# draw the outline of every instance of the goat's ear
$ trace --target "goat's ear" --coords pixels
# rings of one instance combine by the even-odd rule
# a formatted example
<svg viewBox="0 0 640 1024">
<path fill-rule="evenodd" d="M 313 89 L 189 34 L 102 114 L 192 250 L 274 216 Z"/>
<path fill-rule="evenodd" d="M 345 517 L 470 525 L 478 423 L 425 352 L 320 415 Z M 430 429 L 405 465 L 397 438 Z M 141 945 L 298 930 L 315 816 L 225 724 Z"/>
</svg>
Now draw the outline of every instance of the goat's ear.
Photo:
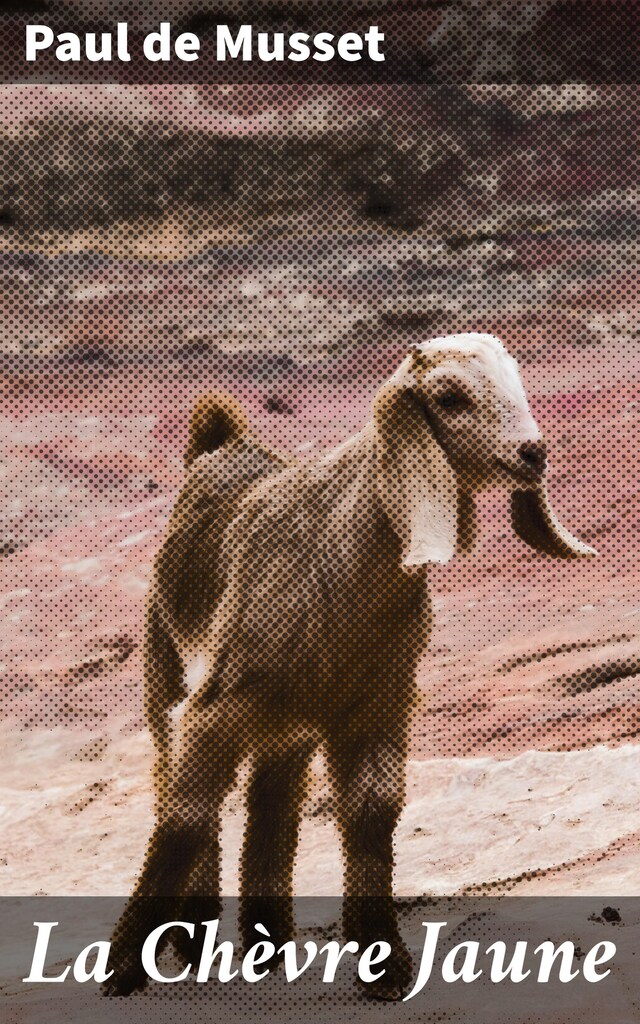
<svg viewBox="0 0 640 1024">
<path fill-rule="evenodd" d="M 393 379 L 378 393 L 374 413 L 378 467 L 378 489 L 380 498 L 393 529 L 402 542 L 402 563 L 406 568 L 432 562 L 447 563 L 454 554 L 458 536 L 458 489 L 456 476 L 435 436 L 417 399 L 408 386 Z"/>
<path fill-rule="evenodd" d="M 554 557 L 565 559 L 597 555 L 596 551 L 576 538 L 558 521 L 549 503 L 545 486 L 542 484 L 532 489 L 519 489 L 513 492 L 511 499 L 511 516 L 513 528 L 519 537 L 536 550 Z"/>
</svg>

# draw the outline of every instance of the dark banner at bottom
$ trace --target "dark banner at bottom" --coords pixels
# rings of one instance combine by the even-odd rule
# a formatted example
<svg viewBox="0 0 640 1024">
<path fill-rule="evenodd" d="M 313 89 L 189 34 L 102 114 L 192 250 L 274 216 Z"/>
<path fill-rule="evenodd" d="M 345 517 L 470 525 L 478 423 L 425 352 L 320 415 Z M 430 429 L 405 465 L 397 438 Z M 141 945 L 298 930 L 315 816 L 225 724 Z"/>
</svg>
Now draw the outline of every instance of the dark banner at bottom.
<svg viewBox="0 0 640 1024">
<path fill-rule="evenodd" d="M 635 949 L 640 948 L 640 898 L 542 897 L 405 898 L 394 901 L 400 928 L 390 942 L 374 934 L 366 947 L 350 939 L 341 922 L 350 908 L 339 898 L 301 898 L 286 906 L 295 921 L 295 938 L 284 941 L 272 933 L 273 907 L 265 903 L 263 922 L 254 908 L 255 943 L 240 942 L 238 925 L 244 911 L 236 899 L 225 899 L 216 917 L 205 917 L 184 906 L 180 917 L 168 901 L 146 916 L 153 923 L 140 946 L 139 986 L 126 997 L 120 996 L 111 937 L 126 902 L 119 898 L 50 897 L 4 898 L 0 903 L 3 925 L 0 943 L 0 1018 L 8 1024 L 39 1022 L 161 1022 L 166 1021 L 283 1022 L 404 1021 L 509 1024 L 596 1022 L 627 1024 L 640 1020 L 640 986 Z M 396 991 L 384 981 L 393 975 L 399 958 L 411 964 L 410 980 Z M 370 919 L 375 920 L 376 903 L 370 902 Z"/>
</svg>

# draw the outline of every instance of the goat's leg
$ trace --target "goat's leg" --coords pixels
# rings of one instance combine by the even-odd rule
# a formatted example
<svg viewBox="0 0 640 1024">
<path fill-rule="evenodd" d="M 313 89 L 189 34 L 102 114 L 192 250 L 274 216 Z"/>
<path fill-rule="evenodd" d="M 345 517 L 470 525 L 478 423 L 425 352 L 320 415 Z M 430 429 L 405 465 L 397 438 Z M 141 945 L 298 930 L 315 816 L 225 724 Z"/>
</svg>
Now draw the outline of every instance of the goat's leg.
<svg viewBox="0 0 640 1024">
<path fill-rule="evenodd" d="M 145 710 L 147 723 L 156 747 L 156 762 L 154 768 L 154 785 L 156 797 L 156 813 L 160 816 L 162 807 L 166 805 L 170 773 L 170 736 L 171 724 L 169 712 L 187 694 L 183 682 L 183 668 L 182 661 L 163 619 L 160 608 L 154 603 L 148 608 L 144 646 Z"/>
<path fill-rule="evenodd" d="M 392 895 L 393 853 L 393 834 L 403 806 L 405 787 L 405 745 L 403 741 L 392 742 L 392 730 L 382 735 L 378 728 L 375 732 L 345 729 L 344 733 L 328 745 L 329 762 L 336 792 L 335 807 L 338 823 L 342 836 L 345 865 L 345 891 L 343 915 L 345 938 L 359 942 L 361 949 L 378 940 L 388 941 L 392 948 L 391 957 L 385 963 L 385 973 L 379 981 L 366 986 L 368 994 L 381 998 L 400 998 L 411 980 L 412 964 L 410 955 L 400 936 Z"/>
<path fill-rule="evenodd" d="M 183 919 L 185 894 L 189 900 L 195 895 L 189 881 L 194 869 L 206 854 L 208 869 L 219 864 L 220 806 L 235 780 L 238 763 L 242 756 L 242 725 L 247 709 L 231 707 L 228 701 L 218 708 L 201 710 L 196 714 L 186 715 L 181 726 L 167 798 L 149 843 L 147 855 L 137 886 L 116 927 L 111 947 L 110 965 L 115 972 L 105 988 L 109 995 L 125 995 L 145 986 L 147 979 L 140 957 L 143 943 L 153 929 L 170 920 Z M 207 878 L 205 896 L 215 885 L 216 891 L 213 895 L 214 911 L 217 906 L 217 869 L 213 879 Z M 212 909 L 209 899 L 206 910 Z"/>
<path fill-rule="evenodd" d="M 195 924 L 195 930 L 192 938 L 184 929 L 177 930 L 173 938 L 173 945 L 182 965 L 192 965 L 196 970 L 201 957 L 206 932 L 202 922 L 219 918 L 221 911 L 220 876 L 221 872 L 220 822 L 218 808 L 211 807 L 206 837 L 201 844 L 181 888 L 181 896 L 177 918 Z"/>
<path fill-rule="evenodd" d="M 302 805 L 306 790 L 306 776 L 309 763 L 316 746 L 316 741 L 307 741 L 291 747 L 259 754 L 251 775 L 247 798 L 248 817 L 241 863 L 241 932 L 245 948 L 249 948 L 258 938 L 254 926 L 261 922 L 268 930 L 276 948 L 294 937 L 292 897 L 293 873 Z"/>
</svg>

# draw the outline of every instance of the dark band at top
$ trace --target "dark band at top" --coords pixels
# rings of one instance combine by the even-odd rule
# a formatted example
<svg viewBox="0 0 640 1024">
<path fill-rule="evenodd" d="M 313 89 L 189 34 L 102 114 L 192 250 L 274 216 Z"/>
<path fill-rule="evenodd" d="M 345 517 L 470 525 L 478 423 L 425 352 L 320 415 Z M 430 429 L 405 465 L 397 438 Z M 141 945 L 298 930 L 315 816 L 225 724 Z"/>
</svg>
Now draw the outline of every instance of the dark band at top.
<svg viewBox="0 0 640 1024">
<path fill-rule="evenodd" d="M 638 81 L 640 10 L 639 0 L 501 0 L 475 4 L 465 0 L 387 0 L 354 0 L 348 3 L 287 0 L 277 5 L 265 0 L 229 0 L 223 12 L 193 0 L 153 0 L 132 6 L 124 23 L 122 9 L 115 16 L 103 0 L 13 0 L 0 18 L 1 39 L 0 82 L 81 83 L 323 83 L 327 84 L 410 83 L 632 84 Z M 32 43 L 32 60 L 27 59 L 27 26 Z M 145 45 L 150 33 L 162 33 Z"/>
</svg>

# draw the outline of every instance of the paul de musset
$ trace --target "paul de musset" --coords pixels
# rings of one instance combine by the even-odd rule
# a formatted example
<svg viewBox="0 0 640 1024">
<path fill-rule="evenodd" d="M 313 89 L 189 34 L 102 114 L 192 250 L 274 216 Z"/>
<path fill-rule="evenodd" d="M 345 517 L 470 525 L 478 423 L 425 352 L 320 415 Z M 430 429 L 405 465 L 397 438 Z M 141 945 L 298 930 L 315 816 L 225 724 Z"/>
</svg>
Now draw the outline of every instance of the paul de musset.
<svg viewBox="0 0 640 1024">
<path fill-rule="evenodd" d="M 365 58 L 380 63 L 386 59 L 380 48 L 385 36 L 376 26 L 371 26 L 363 33 L 347 32 L 337 36 L 331 31 L 319 32 L 312 36 L 308 32 L 297 31 L 287 34 L 280 32 L 254 32 L 252 24 L 243 24 L 234 32 L 225 24 L 216 25 L 215 42 L 215 57 L 218 62 L 232 60 L 274 62 L 288 61 L 303 62 L 310 60 L 325 62 L 336 59 L 347 62 L 356 62 Z M 46 25 L 27 25 L 25 56 L 28 62 L 35 62 L 40 54 L 52 51 L 58 61 L 127 62 L 131 60 L 128 25 L 124 22 L 117 25 L 115 32 L 90 32 L 79 35 L 73 32 L 62 32 L 57 35 Z M 162 22 L 158 31 L 148 33 L 142 41 L 142 51 L 146 59 L 153 62 L 177 60 L 187 62 L 199 60 L 201 41 L 195 33 L 187 32 L 174 36 L 170 22 Z"/>
<path fill-rule="evenodd" d="M 255 984 L 271 973 L 265 966 L 277 953 L 281 955 L 286 981 L 295 982 L 313 965 L 321 970 L 323 983 L 333 983 L 343 958 L 356 957 L 358 978 L 366 984 L 384 975 L 384 964 L 393 950 L 388 942 L 378 941 L 361 950 L 355 941 L 342 943 L 332 940 L 319 947 L 315 941 L 306 941 L 301 949 L 291 940 L 276 949 L 265 926 L 256 923 L 257 941 L 242 957 L 236 955 L 233 943 L 228 940 L 218 941 L 219 920 L 204 921 L 205 935 L 199 963 L 188 966 L 174 976 L 163 974 L 156 960 L 157 945 L 167 930 L 182 928 L 193 938 L 196 926 L 191 922 L 169 921 L 149 933 L 141 953 L 142 966 L 150 979 L 161 984 L 173 984 L 184 981 L 193 970 L 198 983 L 217 981 L 224 984 L 236 978 Z M 530 951 L 528 941 L 518 939 L 508 948 L 506 942 L 498 940 L 487 946 L 476 941 L 462 941 L 449 948 L 441 935 L 448 922 L 423 922 L 425 933 L 415 985 L 403 1000 L 409 1001 L 425 988 L 433 974 L 435 962 L 445 953 L 438 969 L 445 983 L 473 983 L 484 975 L 494 983 L 509 982 L 517 984 L 529 978 L 542 985 L 554 980 L 565 984 L 580 978 L 597 984 L 611 973 L 609 968 L 601 970 L 616 955 L 616 945 L 610 941 L 600 941 L 576 959 L 576 947 L 567 940 L 556 945 L 548 939 Z M 109 941 L 98 941 L 86 946 L 57 976 L 46 962 L 52 932 L 58 922 L 34 922 L 37 933 L 30 972 L 22 981 L 30 983 L 61 983 L 70 977 L 78 983 L 93 982 L 101 985 L 113 975 L 108 964 L 110 945 Z"/>
</svg>

